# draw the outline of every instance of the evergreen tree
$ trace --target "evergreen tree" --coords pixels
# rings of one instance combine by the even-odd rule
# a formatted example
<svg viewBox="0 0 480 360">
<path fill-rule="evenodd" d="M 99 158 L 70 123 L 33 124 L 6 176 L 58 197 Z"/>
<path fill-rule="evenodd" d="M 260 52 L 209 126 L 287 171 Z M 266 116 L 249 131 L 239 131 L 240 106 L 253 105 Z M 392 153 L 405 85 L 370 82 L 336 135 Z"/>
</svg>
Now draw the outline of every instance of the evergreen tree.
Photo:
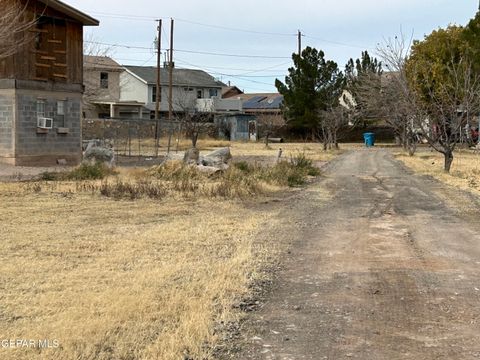
<svg viewBox="0 0 480 360">
<path fill-rule="evenodd" d="M 285 79 L 285 83 L 277 79 L 275 84 L 280 94 L 284 95 L 283 108 L 284 114 L 288 124 L 297 133 L 317 139 L 322 129 L 322 119 L 321 112 L 329 110 L 337 106 L 345 84 L 345 79 L 343 73 L 339 70 L 338 66 L 334 61 L 326 60 L 324 52 L 307 46 L 302 52 L 301 56 L 297 54 L 292 55 L 294 66 L 288 69 L 289 74 Z"/>
</svg>

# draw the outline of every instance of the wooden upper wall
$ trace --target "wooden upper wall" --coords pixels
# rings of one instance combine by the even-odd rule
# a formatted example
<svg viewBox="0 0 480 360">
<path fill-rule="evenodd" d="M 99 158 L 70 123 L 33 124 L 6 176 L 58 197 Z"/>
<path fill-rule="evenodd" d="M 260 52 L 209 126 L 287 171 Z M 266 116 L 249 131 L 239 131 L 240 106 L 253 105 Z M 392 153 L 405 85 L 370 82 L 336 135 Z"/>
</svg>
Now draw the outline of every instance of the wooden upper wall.
<svg viewBox="0 0 480 360">
<path fill-rule="evenodd" d="M 60 82 L 70 84 L 83 84 L 83 27 L 82 23 L 37 1 L 29 1 L 25 16 L 28 20 L 37 19 L 37 25 L 17 36 L 15 40 L 20 45 L 17 53 L 4 60 L 0 60 L 0 79 L 35 80 L 49 82 Z"/>
</svg>

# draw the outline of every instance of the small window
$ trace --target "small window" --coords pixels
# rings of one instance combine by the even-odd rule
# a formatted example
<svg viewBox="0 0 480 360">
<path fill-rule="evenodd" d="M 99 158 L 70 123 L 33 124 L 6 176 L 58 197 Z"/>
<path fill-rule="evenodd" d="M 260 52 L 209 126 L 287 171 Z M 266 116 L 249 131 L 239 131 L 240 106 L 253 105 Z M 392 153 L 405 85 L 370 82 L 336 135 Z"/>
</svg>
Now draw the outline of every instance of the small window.
<svg viewBox="0 0 480 360">
<path fill-rule="evenodd" d="M 151 101 L 152 103 L 156 103 L 157 89 L 157 87 L 156 86 L 152 86 L 152 97 Z M 159 100 L 161 103 L 161 89 L 160 87 L 160 92 L 159 96 L 160 96 Z"/>
<path fill-rule="evenodd" d="M 200 99 L 203 97 L 202 90 L 197 90 L 197 98 Z"/>
<path fill-rule="evenodd" d="M 108 89 L 109 85 L 108 82 L 109 74 L 105 72 L 101 72 L 100 75 L 100 87 L 103 89 Z"/>
<path fill-rule="evenodd" d="M 44 118 L 45 116 L 45 100 L 37 100 L 36 113 L 37 111 L 37 118 Z"/>
<path fill-rule="evenodd" d="M 192 92 L 194 89 L 190 87 L 184 87 L 184 91 L 188 92 Z"/>
<path fill-rule="evenodd" d="M 62 100 L 58 100 L 60 101 L 57 101 L 57 104 L 55 116 L 55 127 L 60 128 L 65 127 L 65 115 L 66 101 Z"/>
<path fill-rule="evenodd" d="M 217 97 L 218 95 L 218 90 L 216 89 L 209 89 L 209 96 L 212 97 Z"/>
</svg>

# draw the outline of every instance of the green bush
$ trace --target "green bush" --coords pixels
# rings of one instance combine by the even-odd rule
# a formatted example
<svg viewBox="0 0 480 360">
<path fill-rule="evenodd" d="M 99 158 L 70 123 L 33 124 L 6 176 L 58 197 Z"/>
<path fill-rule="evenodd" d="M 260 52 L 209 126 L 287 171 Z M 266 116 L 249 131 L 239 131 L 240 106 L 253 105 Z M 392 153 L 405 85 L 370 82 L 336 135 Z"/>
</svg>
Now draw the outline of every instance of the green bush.
<svg viewBox="0 0 480 360">
<path fill-rule="evenodd" d="M 103 163 L 98 162 L 93 164 L 83 163 L 78 167 L 68 173 L 65 174 L 65 180 L 94 180 L 103 179 L 107 176 L 116 174 L 113 170 Z"/>
</svg>

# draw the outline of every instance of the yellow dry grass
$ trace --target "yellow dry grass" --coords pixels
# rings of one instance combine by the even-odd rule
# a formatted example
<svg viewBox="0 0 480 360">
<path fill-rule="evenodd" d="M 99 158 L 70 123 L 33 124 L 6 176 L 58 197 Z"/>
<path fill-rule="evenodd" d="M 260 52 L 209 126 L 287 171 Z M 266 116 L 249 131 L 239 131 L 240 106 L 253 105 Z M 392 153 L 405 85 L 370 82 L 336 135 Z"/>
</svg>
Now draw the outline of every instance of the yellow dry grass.
<svg viewBox="0 0 480 360">
<path fill-rule="evenodd" d="M 232 142 L 231 145 L 232 156 L 255 157 L 268 157 L 275 160 L 278 155 L 280 149 L 282 149 L 282 158 L 288 159 L 302 153 L 307 157 L 315 161 L 330 161 L 341 153 L 343 150 L 335 150 L 323 151 L 323 144 L 317 143 L 273 143 L 266 147 L 264 143 Z M 340 149 L 345 149 L 342 145 Z"/>
<path fill-rule="evenodd" d="M 245 207 L 241 202 L 200 200 L 193 202 L 172 199 L 159 202 L 150 200 L 116 201 L 103 198 L 96 194 L 62 192 L 52 189 L 34 193 L 21 184 L 0 184 L 1 218 L 0 232 L 2 251 L 0 255 L 0 340 L 28 339 L 58 341 L 60 346 L 48 349 L 0 347 L 0 359 L 180 359 L 184 358 L 207 359 L 211 357 L 211 347 L 218 340 L 214 328 L 218 321 L 234 321 L 240 316 L 231 306 L 248 292 L 247 286 L 252 280 L 261 276 L 261 267 L 279 250 L 277 244 L 262 242 L 261 227 L 266 222 L 277 221 L 275 214 Z"/>
<path fill-rule="evenodd" d="M 476 153 L 471 150 L 457 150 L 454 154 L 454 158 L 450 173 L 446 173 L 443 169 L 444 163 L 443 155 L 437 152 L 423 149 L 411 157 L 403 153 L 396 153 L 396 157 L 404 163 L 408 167 L 417 172 L 425 175 L 429 175 L 449 185 L 474 192 L 480 194 L 480 183 L 479 179 L 480 171 L 480 154 Z"/>
<path fill-rule="evenodd" d="M 340 150 L 333 150 L 323 151 L 323 144 L 307 142 L 270 143 L 267 148 L 263 142 L 234 141 L 220 140 L 206 137 L 197 140 L 197 148 L 203 153 L 209 152 L 222 147 L 231 147 L 233 156 L 270 157 L 275 160 L 281 147 L 283 152 L 282 156 L 288 158 L 299 153 L 304 153 L 310 158 L 315 161 L 329 161 L 344 151 L 364 146 L 363 143 L 355 143 L 340 144 Z M 142 139 L 139 151 L 138 143 L 132 142 L 130 152 L 132 156 L 143 155 L 147 154 L 154 155 L 154 151 L 155 139 Z M 191 140 L 186 138 L 178 138 L 172 137 L 170 144 L 170 151 L 173 153 L 182 153 L 186 150 L 192 147 Z M 159 143 L 159 155 L 166 155 L 168 146 L 168 138 L 162 137 Z M 118 149 L 122 153 L 128 153 L 127 148 L 127 143 L 118 144 Z M 387 146 L 390 144 L 383 144 Z"/>
</svg>

